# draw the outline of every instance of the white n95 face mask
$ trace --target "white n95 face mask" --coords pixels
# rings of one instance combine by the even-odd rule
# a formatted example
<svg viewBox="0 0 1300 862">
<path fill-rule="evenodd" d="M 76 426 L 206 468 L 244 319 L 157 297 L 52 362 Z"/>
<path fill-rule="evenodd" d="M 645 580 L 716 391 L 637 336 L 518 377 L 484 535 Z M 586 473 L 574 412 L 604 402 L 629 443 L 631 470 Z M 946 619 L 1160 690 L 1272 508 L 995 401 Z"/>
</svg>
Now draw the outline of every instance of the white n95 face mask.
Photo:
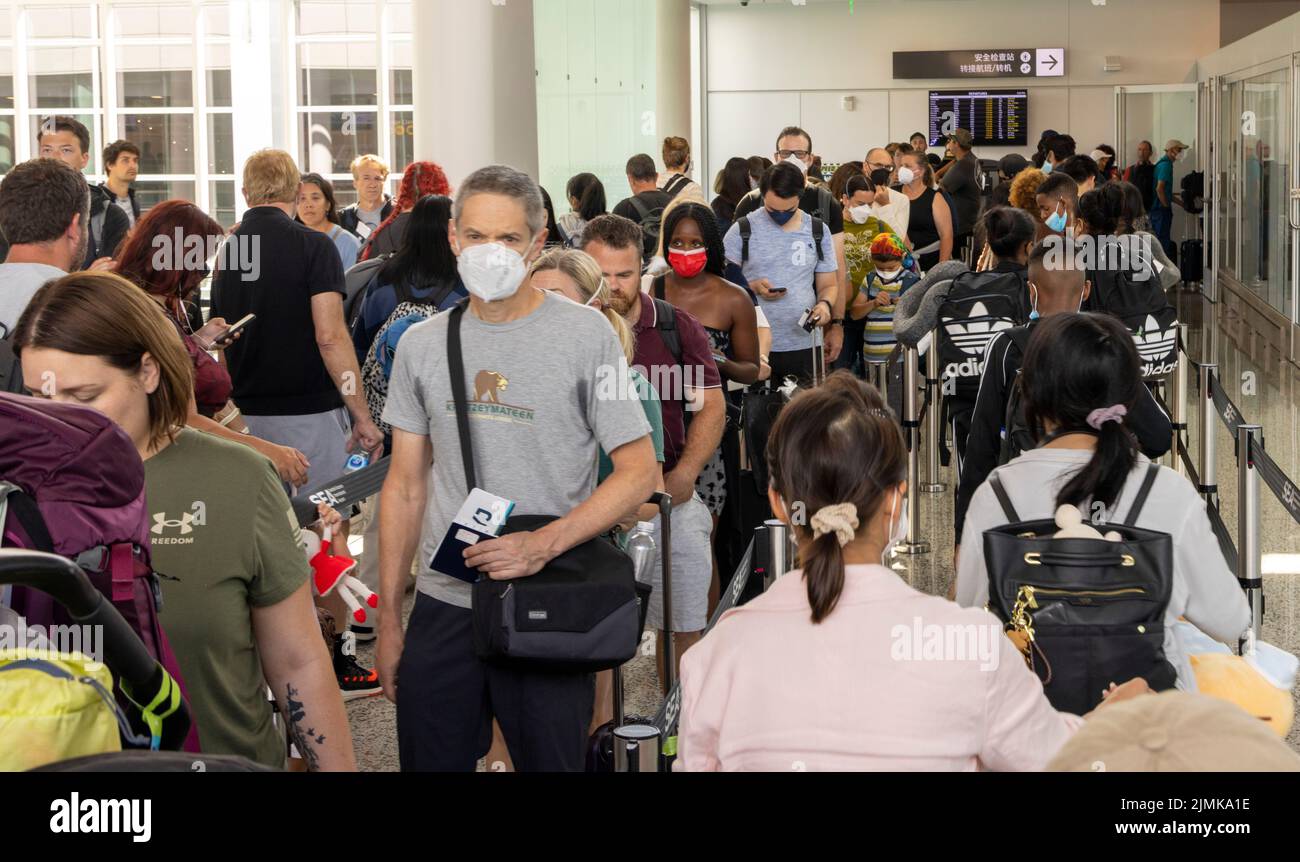
<svg viewBox="0 0 1300 862">
<path fill-rule="evenodd" d="M 872 209 L 870 204 L 864 204 L 848 210 L 851 220 L 856 224 L 866 224 L 871 216 Z"/>
<path fill-rule="evenodd" d="M 493 302 L 508 299 L 516 293 L 526 276 L 527 268 L 522 257 L 515 251 L 499 243 L 489 243 L 463 248 L 457 260 L 458 272 L 468 291 L 474 296 L 485 302 Z"/>
<path fill-rule="evenodd" d="M 910 168 L 904 167 L 900 167 L 897 176 L 900 184 L 905 185 L 910 184 L 915 179 L 916 175 Z"/>
<path fill-rule="evenodd" d="M 785 161 L 785 162 L 793 165 L 806 175 L 808 171 L 808 167 L 802 160 L 791 154 Z"/>
</svg>

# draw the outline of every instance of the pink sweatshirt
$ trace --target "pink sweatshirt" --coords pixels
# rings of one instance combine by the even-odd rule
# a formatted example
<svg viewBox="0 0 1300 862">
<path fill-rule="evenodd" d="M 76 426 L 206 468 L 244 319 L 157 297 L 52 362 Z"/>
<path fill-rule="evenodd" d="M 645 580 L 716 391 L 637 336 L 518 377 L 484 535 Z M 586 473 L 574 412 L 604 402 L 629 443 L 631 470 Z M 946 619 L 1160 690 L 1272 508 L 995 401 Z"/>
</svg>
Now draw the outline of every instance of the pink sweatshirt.
<svg viewBox="0 0 1300 862">
<path fill-rule="evenodd" d="M 890 569 L 874 565 L 849 566 L 839 604 L 821 624 L 813 625 L 802 574 L 796 570 L 778 580 L 769 592 L 725 615 L 713 631 L 684 655 L 682 663 L 682 706 L 675 769 L 683 771 L 906 771 L 1041 770 L 1083 722 L 1082 718 L 1056 711 L 1047 700 L 1038 681 L 992 615 L 917 592 Z"/>
</svg>

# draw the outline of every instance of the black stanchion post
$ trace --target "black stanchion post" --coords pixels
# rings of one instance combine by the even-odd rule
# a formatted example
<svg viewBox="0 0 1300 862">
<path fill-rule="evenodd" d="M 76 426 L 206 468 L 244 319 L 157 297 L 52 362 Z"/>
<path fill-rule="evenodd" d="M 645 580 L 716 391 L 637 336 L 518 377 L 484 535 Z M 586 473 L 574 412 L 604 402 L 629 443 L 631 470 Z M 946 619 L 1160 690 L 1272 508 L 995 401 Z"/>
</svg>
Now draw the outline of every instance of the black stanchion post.
<svg viewBox="0 0 1300 862">
<path fill-rule="evenodd" d="M 1218 503 L 1216 450 L 1217 416 L 1211 387 L 1218 384 L 1216 373 L 1218 365 L 1213 363 L 1201 364 L 1199 369 L 1200 399 L 1201 443 L 1198 449 L 1200 457 L 1199 470 L 1201 483 L 1198 489 L 1208 504 L 1217 507 Z"/>
<path fill-rule="evenodd" d="M 917 539 L 920 517 L 919 506 L 920 496 L 919 487 L 920 423 L 920 394 L 919 355 L 916 347 L 907 347 L 904 351 L 904 379 L 903 383 L 904 427 L 909 449 L 907 471 L 908 492 L 907 497 L 908 528 L 905 540 L 897 546 L 898 553 L 909 555 L 925 554 L 930 551 L 930 545 Z M 931 351 L 938 349 L 932 344 Z"/>
<path fill-rule="evenodd" d="M 1263 597 L 1261 567 L 1259 475 L 1255 465 L 1252 449 L 1259 447 L 1262 431 L 1262 426 L 1244 424 L 1238 427 L 1238 579 L 1247 596 L 1252 612 L 1251 629 L 1255 640 L 1259 641 L 1263 609 Z"/>
<path fill-rule="evenodd" d="M 928 394 L 928 404 L 926 416 L 927 456 L 927 483 L 920 485 L 920 491 L 929 494 L 938 494 L 947 491 L 947 486 L 941 482 L 940 469 L 940 451 L 943 439 L 942 408 L 942 392 L 938 344 L 940 332 L 937 328 L 931 334 L 929 346 L 926 355 L 926 390 Z"/>
</svg>

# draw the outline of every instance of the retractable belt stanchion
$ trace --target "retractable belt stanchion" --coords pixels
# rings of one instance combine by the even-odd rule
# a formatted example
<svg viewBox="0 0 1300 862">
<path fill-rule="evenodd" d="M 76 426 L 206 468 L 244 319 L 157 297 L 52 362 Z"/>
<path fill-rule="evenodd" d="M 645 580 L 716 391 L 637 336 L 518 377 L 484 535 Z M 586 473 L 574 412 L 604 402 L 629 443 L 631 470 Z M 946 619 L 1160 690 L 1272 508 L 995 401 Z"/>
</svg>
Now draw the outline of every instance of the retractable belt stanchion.
<svg viewBox="0 0 1300 862">
<path fill-rule="evenodd" d="M 903 426 L 909 450 L 908 455 L 907 478 L 908 486 L 907 503 L 908 525 L 906 539 L 895 548 L 900 554 L 914 555 L 929 553 L 929 544 L 918 541 L 916 534 L 920 520 L 918 482 L 919 478 L 920 420 L 919 356 L 916 347 L 909 347 L 904 350 L 904 366 L 903 395 L 904 417 Z"/>
<path fill-rule="evenodd" d="M 793 557 L 790 553 L 790 531 L 786 524 L 778 520 L 773 519 L 765 522 L 768 544 L 768 565 L 764 580 L 764 591 L 770 589 L 775 580 L 784 575 L 790 570 Z"/>
<path fill-rule="evenodd" d="M 648 724 L 624 725 L 614 730 L 614 772 L 658 772 L 660 750 L 660 735 L 658 729 Z"/>
<path fill-rule="evenodd" d="M 1252 449 L 1259 447 L 1262 435 L 1262 426 L 1242 424 L 1238 428 L 1237 441 L 1238 451 L 1238 578 L 1250 604 L 1252 617 L 1251 628 L 1256 641 L 1260 639 L 1263 608 L 1263 598 L 1261 566 L 1259 477 Z"/>
<path fill-rule="evenodd" d="M 929 347 L 926 354 L 926 390 L 928 394 L 928 405 L 926 417 L 927 426 L 927 483 L 920 486 L 920 491 L 931 494 L 938 494 L 947 491 L 947 486 L 940 481 L 940 452 L 943 438 L 942 409 L 942 393 L 938 346 L 939 332 L 937 328 L 931 335 Z"/>
<path fill-rule="evenodd" d="M 1201 436 L 1199 472 L 1201 483 L 1198 490 L 1208 503 L 1217 506 L 1218 501 L 1216 450 L 1216 437 L 1218 417 L 1214 404 L 1211 388 L 1216 382 L 1217 363 L 1206 363 L 1199 367 Z"/>
<path fill-rule="evenodd" d="M 1170 408 L 1173 437 L 1170 453 L 1172 457 L 1172 466 L 1183 478 L 1188 478 L 1187 470 L 1180 455 L 1180 445 L 1187 431 L 1188 361 L 1186 350 L 1188 324 L 1179 324 L 1176 346 L 1176 368 L 1173 376 Z"/>
</svg>

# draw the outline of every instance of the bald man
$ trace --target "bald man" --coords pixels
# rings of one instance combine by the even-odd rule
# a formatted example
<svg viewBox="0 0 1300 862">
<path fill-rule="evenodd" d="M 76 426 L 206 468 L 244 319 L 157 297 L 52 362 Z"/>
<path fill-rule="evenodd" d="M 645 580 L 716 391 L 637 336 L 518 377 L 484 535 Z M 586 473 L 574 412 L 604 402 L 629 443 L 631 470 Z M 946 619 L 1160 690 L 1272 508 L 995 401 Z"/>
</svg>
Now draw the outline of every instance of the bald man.
<svg viewBox="0 0 1300 862">
<path fill-rule="evenodd" d="M 894 159 L 884 147 L 871 149 L 867 154 L 863 164 L 863 172 L 872 179 L 877 188 L 876 198 L 872 205 L 872 216 L 889 225 L 895 234 L 906 239 L 910 212 L 910 202 L 906 195 L 889 187 L 897 181 L 894 175 Z"/>
</svg>

